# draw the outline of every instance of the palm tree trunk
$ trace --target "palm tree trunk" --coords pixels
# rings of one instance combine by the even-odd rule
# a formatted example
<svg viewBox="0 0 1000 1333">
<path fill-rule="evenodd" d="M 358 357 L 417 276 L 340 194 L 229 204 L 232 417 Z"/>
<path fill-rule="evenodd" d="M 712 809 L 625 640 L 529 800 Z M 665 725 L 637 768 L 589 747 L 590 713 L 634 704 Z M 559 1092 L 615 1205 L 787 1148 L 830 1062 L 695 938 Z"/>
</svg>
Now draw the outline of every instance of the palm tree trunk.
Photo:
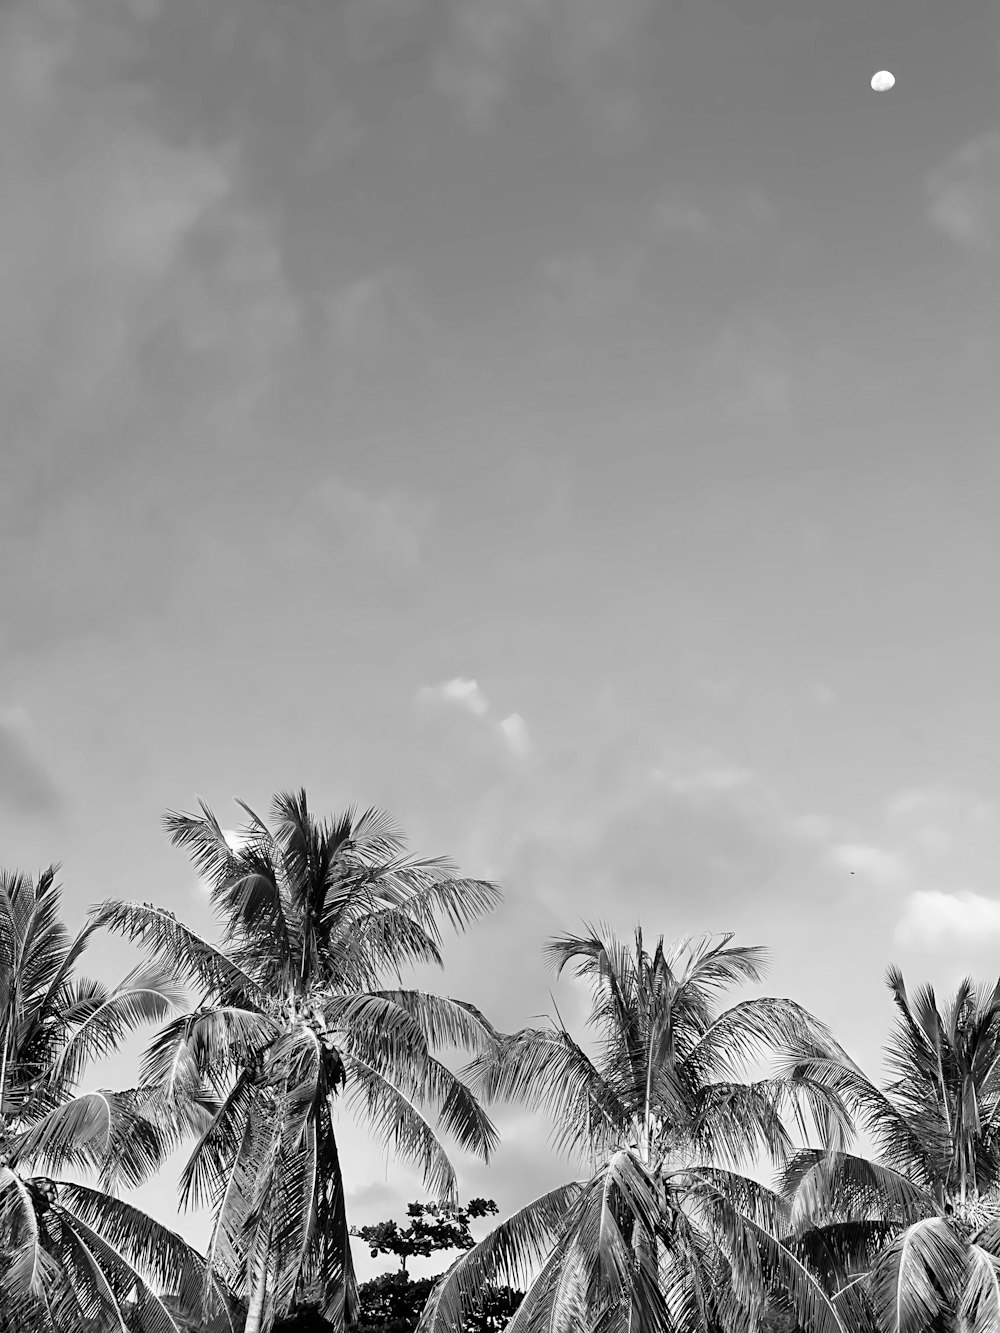
<svg viewBox="0 0 1000 1333">
<path fill-rule="evenodd" d="M 263 1322 L 263 1315 L 266 1292 L 266 1268 L 262 1268 L 260 1276 L 255 1282 L 249 1303 L 247 1317 L 244 1327 L 244 1333 L 261 1333 Z"/>
<path fill-rule="evenodd" d="M 255 1277 L 250 1295 L 247 1317 L 244 1327 L 244 1333 L 261 1333 L 263 1326 L 263 1319 L 267 1288 L 268 1268 L 268 1253 L 270 1248 L 271 1224 L 268 1223 L 265 1245 L 265 1251 L 259 1272 Z"/>
</svg>

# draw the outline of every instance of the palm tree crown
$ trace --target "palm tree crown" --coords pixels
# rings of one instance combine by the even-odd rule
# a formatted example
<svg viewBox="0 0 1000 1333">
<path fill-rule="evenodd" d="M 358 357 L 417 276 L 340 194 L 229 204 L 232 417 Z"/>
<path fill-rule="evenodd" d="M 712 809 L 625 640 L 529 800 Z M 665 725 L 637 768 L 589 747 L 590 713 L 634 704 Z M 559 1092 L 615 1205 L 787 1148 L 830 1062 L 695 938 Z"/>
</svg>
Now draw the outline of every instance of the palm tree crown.
<svg viewBox="0 0 1000 1333">
<path fill-rule="evenodd" d="M 147 1053 L 143 1083 L 168 1102 L 210 1105 L 211 1121 L 198 1140 L 180 1181 L 185 1205 L 209 1205 L 215 1213 L 207 1260 L 249 1302 L 248 1333 L 271 1326 L 307 1288 L 324 1292 L 324 1314 L 340 1325 L 355 1318 L 357 1299 L 345 1205 L 345 1182 L 337 1146 L 336 1114 L 339 1097 L 398 1152 L 421 1167 L 426 1182 L 443 1200 L 457 1197 L 454 1169 L 427 1112 L 465 1148 L 487 1157 L 497 1141 L 494 1128 L 470 1091 L 432 1052 L 446 1046 L 482 1053 L 493 1040 L 490 1024 L 471 1005 L 402 987 L 401 969 L 411 964 L 441 963 L 439 917 L 460 929 L 495 905 L 501 894 L 491 883 L 455 877 L 446 862 L 406 857 L 402 838 L 382 812 L 347 813 L 330 823 L 313 818 L 303 792 L 275 797 L 272 828 L 240 802 L 248 819 L 233 847 L 207 805 L 198 816 L 169 814 L 165 823 L 174 844 L 186 848 L 206 881 L 224 932 L 221 948 L 202 939 L 161 908 L 116 902 L 105 903 L 95 918 L 142 942 L 198 990 L 197 1006 L 165 1027 Z"/>
<path fill-rule="evenodd" d="M 778 1238 L 786 1211 L 779 1197 L 739 1172 L 739 1166 L 764 1154 L 781 1162 L 793 1144 L 788 1123 L 805 1133 L 810 1117 L 824 1143 L 839 1143 L 850 1126 L 840 1101 L 805 1075 L 740 1081 L 741 1071 L 773 1050 L 826 1042 L 826 1029 L 796 1004 L 786 999 L 752 998 L 720 1011 L 718 997 L 735 982 L 760 980 L 764 958 L 760 949 L 730 947 L 730 935 L 646 948 L 640 929 L 629 949 L 607 929 L 556 939 L 548 949 L 558 973 L 571 964 L 592 989 L 593 1058 L 558 1021 L 547 1029 L 526 1029 L 499 1039 L 497 1046 L 474 1060 L 465 1075 L 488 1099 L 512 1100 L 545 1111 L 552 1120 L 555 1144 L 588 1163 L 589 1177 L 559 1187 L 515 1214 L 454 1265 L 430 1298 L 422 1319 L 422 1333 L 447 1333 L 491 1281 L 531 1282 L 509 1332 L 586 1330 L 590 1333 L 725 1332 L 749 1327 L 773 1292 L 781 1292 L 817 1333 L 841 1329 L 835 1311 L 816 1279 Z"/>
<path fill-rule="evenodd" d="M 800 1245 L 855 1328 L 890 1333 L 990 1333 L 1000 1327 L 1000 985 L 979 988 L 965 979 L 951 1000 L 940 1006 L 930 985 L 909 996 L 901 972 L 891 967 L 886 978 L 898 1016 L 885 1053 L 890 1079 L 884 1090 L 877 1088 L 843 1050 L 816 1052 L 797 1066 L 802 1073 L 835 1091 L 852 1107 L 877 1149 L 871 1160 L 841 1152 L 803 1152 L 791 1160 L 785 1174 L 785 1189 L 793 1204 Z"/>
<path fill-rule="evenodd" d="M 181 996 L 159 968 L 137 968 L 115 988 L 75 976 L 75 969 L 97 926 L 93 921 L 72 938 L 61 919 L 61 894 L 53 866 L 36 880 L 23 874 L 0 872 L 0 1328 L 46 1333 L 74 1333 L 80 1329 L 122 1328 L 126 1313 L 133 1328 L 171 1333 L 182 1326 L 158 1293 L 181 1288 L 182 1306 L 200 1291 L 202 1269 L 197 1255 L 177 1236 L 107 1191 L 116 1184 L 137 1186 L 158 1166 L 170 1142 L 147 1115 L 149 1098 L 135 1091 L 80 1090 L 80 1081 L 90 1061 L 109 1055 L 140 1023 L 164 1021 L 175 1009 Z M 100 1188 L 61 1177 L 65 1173 L 78 1176 L 96 1175 Z"/>
</svg>

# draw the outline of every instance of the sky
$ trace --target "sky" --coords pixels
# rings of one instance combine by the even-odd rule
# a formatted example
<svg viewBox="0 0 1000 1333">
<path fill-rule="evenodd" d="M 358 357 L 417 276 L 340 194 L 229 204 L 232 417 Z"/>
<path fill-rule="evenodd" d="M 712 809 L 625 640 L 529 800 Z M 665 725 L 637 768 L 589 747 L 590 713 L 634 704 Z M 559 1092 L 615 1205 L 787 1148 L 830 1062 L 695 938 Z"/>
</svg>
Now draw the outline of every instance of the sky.
<svg viewBox="0 0 1000 1333">
<path fill-rule="evenodd" d="M 914 982 L 1000 973 L 1000 622 L 997 618 L 1000 389 L 1000 15 L 988 0 L 336 0 L 9 0 L 0 18 L 0 862 L 32 871 L 59 860 L 70 922 L 107 895 L 163 902 L 198 929 L 212 929 L 205 892 L 161 831 L 162 814 L 205 800 L 233 827 L 238 795 L 264 813 L 274 791 L 304 786 L 317 814 L 373 804 L 391 809 L 418 854 L 452 856 L 463 873 L 502 883 L 504 907 L 448 947 L 439 989 L 474 1001 L 510 1030 L 551 1008 L 543 941 L 596 918 L 655 937 L 718 930 L 772 950 L 767 993 L 792 995 L 816 1012 L 874 1076 L 892 1016 L 882 974 L 895 961 Z M 486 1194 L 508 1212 L 577 1169 L 550 1156 L 540 1118 L 507 1110 L 493 1167 L 457 1156 L 463 1197 Z M 419 1179 L 352 1139 L 351 1219 L 361 1226 L 424 1196 Z M 103 940 L 87 956 L 107 981 L 127 964 L 121 942 Z M 172 1182 L 143 1190 L 143 1203 L 173 1223 Z M 573 1023 L 584 1002 L 566 981 L 553 992 Z M 892 93 L 869 90 L 879 68 L 897 74 Z M 204 1218 L 177 1223 L 198 1239 Z"/>
</svg>

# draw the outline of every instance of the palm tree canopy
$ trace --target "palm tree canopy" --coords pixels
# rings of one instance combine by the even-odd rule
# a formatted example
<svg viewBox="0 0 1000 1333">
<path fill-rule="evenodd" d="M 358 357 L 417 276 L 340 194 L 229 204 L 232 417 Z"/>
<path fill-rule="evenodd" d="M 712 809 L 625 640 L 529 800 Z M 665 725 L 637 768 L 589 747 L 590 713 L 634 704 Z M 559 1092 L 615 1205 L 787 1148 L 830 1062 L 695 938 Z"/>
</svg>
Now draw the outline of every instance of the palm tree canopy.
<svg viewBox="0 0 1000 1333">
<path fill-rule="evenodd" d="M 511 1101 L 547 1113 L 556 1147 L 589 1162 L 589 1174 L 526 1206 L 455 1263 L 432 1295 L 421 1321 L 421 1333 L 447 1333 L 490 1281 L 529 1285 L 511 1331 L 588 1329 L 598 1333 L 744 1329 L 772 1290 L 784 1290 L 797 1312 L 821 1333 L 843 1333 L 835 1310 L 815 1277 L 777 1237 L 786 1226 L 786 1207 L 779 1197 L 737 1171 L 762 1155 L 781 1162 L 793 1145 L 792 1131 L 817 1133 L 823 1143 L 840 1145 L 852 1128 L 841 1099 L 805 1074 L 743 1081 L 740 1074 L 775 1051 L 822 1049 L 829 1038 L 824 1026 L 791 1000 L 757 997 L 721 1010 L 718 1000 L 735 983 L 760 981 L 766 960 L 762 950 L 730 946 L 731 935 L 682 940 L 668 949 L 661 937 L 649 951 L 639 929 L 630 948 L 604 927 L 554 940 L 547 950 L 558 974 L 569 967 L 590 985 L 593 1056 L 558 1022 L 505 1035 L 470 1064 L 463 1075 L 488 1100 Z"/>
<path fill-rule="evenodd" d="M 336 1139 L 336 1110 L 340 1097 L 385 1144 L 421 1168 L 426 1184 L 445 1200 L 457 1198 L 455 1171 L 438 1133 L 448 1131 L 460 1146 L 487 1159 L 498 1141 L 495 1130 L 470 1089 L 438 1058 L 443 1048 L 483 1054 L 496 1038 L 488 1021 L 471 1004 L 403 987 L 403 971 L 412 964 L 441 963 L 442 921 L 461 930 L 501 901 L 493 883 L 457 877 L 448 861 L 408 857 L 402 837 L 384 813 L 374 809 L 320 822 L 302 791 L 274 797 L 271 826 L 240 801 L 246 819 L 233 846 L 206 804 L 198 815 L 168 814 L 165 824 L 173 844 L 185 849 L 208 886 L 222 932 L 221 944 L 210 944 L 159 907 L 113 901 L 96 908 L 94 919 L 141 943 L 196 991 L 196 1005 L 164 1027 L 146 1054 L 142 1081 L 166 1104 L 211 1103 L 213 1112 L 181 1177 L 183 1203 L 209 1206 L 215 1215 L 208 1260 L 251 1304 L 251 1326 L 267 1327 L 290 1308 L 297 1294 L 317 1284 L 326 1294 L 325 1316 L 341 1323 L 357 1309 L 346 1214 L 345 1185 Z"/>
<path fill-rule="evenodd" d="M 161 1298 L 162 1289 L 188 1277 L 181 1295 L 191 1308 L 199 1309 L 204 1265 L 181 1238 L 106 1191 L 116 1184 L 138 1185 L 159 1166 L 172 1142 L 150 1115 L 149 1095 L 136 1091 L 82 1090 L 79 1084 L 89 1064 L 112 1053 L 124 1038 L 145 1022 L 162 1022 L 176 1011 L 182 997 L 166 972 L 154 966 L 139 966 L 114 988 L 76 976 L 76 968 L 97 926 L 93 921 L 72 937 L 61 918 L 61 894 L 54 865 L 37 877 L 0 871 L 0 1255 L 0 1326 L 59 1333 L 86 1327 L 119 1327 L 126 1310 L 136 1329 L 174 1330 L 181 1326 Z M 226 1296 L 212 1284 L 208 1292 L 215 1311 L 225 1320 Z M 63 1178 L 63 1173 L 95 1175 L 99 1188 Z"/>
<path fill-rule="evenodd" d="M 800 1153 L 789 1161 L 782 1180 L 800 1245 L 858 1327 L 889 1333 L 919 1333 L 938 1327 L 978 1333 L 996 1330 L 1000 1316 L 1000 984 L 982 987 L 963 979 L 950 1001 L 940 1004 L 932 987 L 924 985 L 911 996 L 898 969 L 892 967 L 885 977 L 897 1014 L 886 1050 L 887 1084 L 878 1089 L 841 1048 L 814 1051 L 795 1063 L 795 1071 L 835 1091 L 849 1104 L 875 1144 L 873 1161 L 841 1152 Z"/>
</svg>

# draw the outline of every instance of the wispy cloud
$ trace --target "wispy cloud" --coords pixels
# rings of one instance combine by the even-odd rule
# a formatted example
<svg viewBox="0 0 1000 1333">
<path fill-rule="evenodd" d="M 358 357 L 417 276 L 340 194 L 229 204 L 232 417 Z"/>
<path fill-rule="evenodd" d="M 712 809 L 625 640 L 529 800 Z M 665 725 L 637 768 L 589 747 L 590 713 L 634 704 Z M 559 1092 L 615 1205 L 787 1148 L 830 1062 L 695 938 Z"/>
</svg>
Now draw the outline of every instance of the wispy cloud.
<svg viewBox="0 0 1000 1333">
<path fill-rule="evenodd" d="M 512 713 L 500 719 L 496 719 L 486 696 L 476 680 L 462 677 L 456 677 L 436 685 L 424 687 L 418 692 L 418 699 L 425 706 L 436 706 L 445 705 L 466 712 L 488 724 L 489 729 L 501 739 L 510 753 L 519 758 L 526 758 L 530 750 L 530 738 L 527 724 L 520 714 Z"/>
<path fill-rule="evenodd" d="M 489 711 L 489 705 L 476 680 L 456 677 L 436 687 L 429 687 L 423 692 L 424 698 L 436 698 L 454 703 L 470 712 L 475 716 L 485 716 Z"/>
<path fill-rule="evenodd" d="M 355 279 L 333 293 L 328 301 L 331 334 L 335 348 L 354 357 L 370 358 L 385 350 L 390 344 L 401 339 L 414 340 L 427 332 L 431 326 L 430 314 L 411 277 L 400 269 L 389 268 Z"/>
<path fill-rule="evenodd" d="M 285 367 L 300 326 L 300 304 L 291 287 L 274 227 L 254 202 L 240 153 L 233 145 L 174 138 L 156 119 L 154 99 L 137 97 L 133 61 L 145 53 L 159 5 L 141 0 L 96 0 L 86 14 L 63 0 L 7 6 L 0 15 L 0 192 L 8 203 L 0 215 L 0 388 L 6 421 L 0 562 L 23 573 L 0 588 L 0 610 L 19 646 L 57 634 L 100 632 L 113 622 L 156 614 L 177 574 L 176 548 L 186 541 L 193 477 L 204 487 L 222 446 L 243 449 Z"/>
<path fill-rule="evenodd" d="M 973 950 L 993 950 L 1000 939 L 1000 901 L 969 891 L 951 893 L 937 890 L 922 890 L 914 893 L 907 899 L 896 932 L 896 939 L 902 945 L 935 952 L 952 945 Z"/>
<path fill-rule="evenodd" d="M 641 278 L 646 256 L 643 247 L 632 245 L 604 255 L 579 249 L 560 255 L 552 256 L 542 263 L 540 293 L 547 314 L 557 316 L 569 316 L 575 319 L 594 319 L 634 304 L 642 295 Z"/>
<path fill-rule="evenodd" d="M 517 713 L 511 713 L 500 721 L 500 728 L 512 752 L 519 757 L 526 757 L 530 749 L 530 742 L 528 729 L 525 720 Z"/>
<path fill-rule="evenodd" d="M 677 237 L 689 237 L 706 244 L 727 247 L 742 247 L 755 243 L 770 234 L 777 219 L 777 212 L 773 201 L 759 187 L 747 187 L 718 191 L 710 198 L 703 192 L 687 186 L 679 185 L 665 188 L 653 206 L 649 229 L 654 239 L 661 240 Z"/>
<path fill-rule="evenodd" d="M 631 73 L 644 22 L 651 9 L 650 0 L 621 0 L 610 6 L 602 0 L 454 0 L 447 38 L 434 64 L 434 80 L 438 90 L 454 102 L 473 126 L 489 125 L 515 85 L 520 61 L 529 51 L 534 61 L 541 54 L 548 59 L 549 72 L 574 91 L 584 107 L 596 111 L 611 128 L 628 129 L 638 116 L 638 104 Z"/>
<path fill-rule="evenodd" d="M 729 418 L 744 420 L 784 418 L 792 412 L 796 395 L 795 359 L 791 341 L 781 328 L 763 315 L 748 315 L 728 322 L 700 358 L 698 380 L 711 388 L 711 397 L 720 413 Z"/>
<path fill-rule="evenodd" d="M 973 252 L 994 253 L 1000 248 L 1000 131 L 992 131 L 977 136 L 955 151 L 927 180 L 928 223 L 964 248 Z"/>
<path fill-rule="evenodd" d="M 299 510 L 286 543 L 286 553 L 295 563 L 321 569 L 333 567 L 360 573 L 364 571 L 393 582 L 410 581 L 421 564 L 423 539 L 434 511 L 433 504 L 425 498 L 399 490 L 375 492 L 335 475 L 320 482 Z"/>
</svg>

